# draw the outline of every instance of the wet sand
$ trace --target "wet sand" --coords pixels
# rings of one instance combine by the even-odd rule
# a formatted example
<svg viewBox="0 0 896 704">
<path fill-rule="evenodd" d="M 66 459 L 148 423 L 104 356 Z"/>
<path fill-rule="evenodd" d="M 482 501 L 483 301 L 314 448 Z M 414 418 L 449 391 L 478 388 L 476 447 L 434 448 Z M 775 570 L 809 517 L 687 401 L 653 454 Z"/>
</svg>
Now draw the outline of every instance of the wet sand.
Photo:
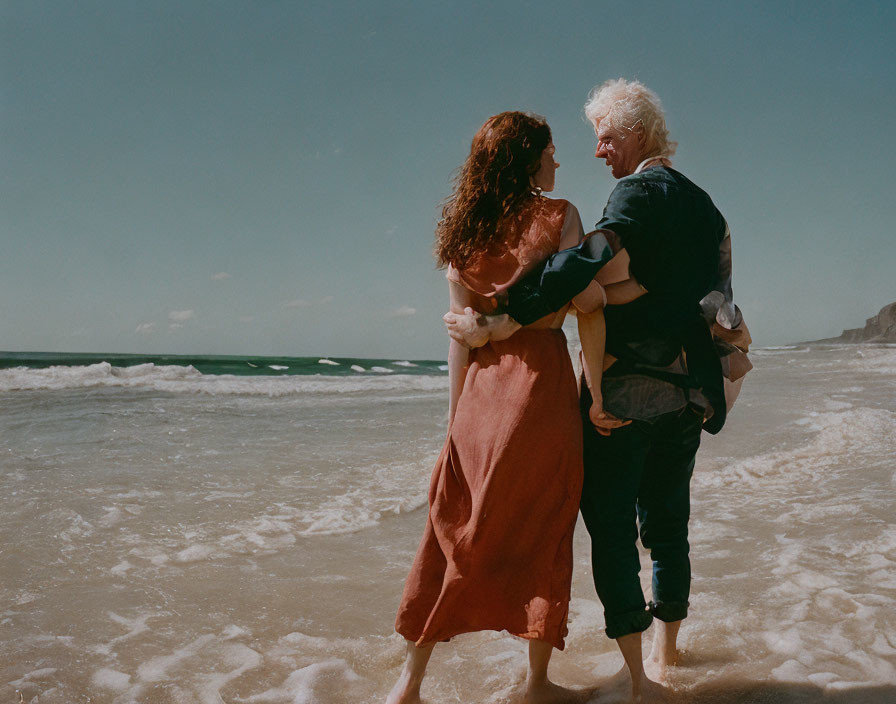
<svg viewBox="0 0 896 704">
<path fill-rule="evenodd" d="M 402 665 L 403 643 L 391 630 L 396 606 L 425 518 L 425 494 L 431 467 L 444 435 L 444 388 L 403 388 L 392 380 L 390 388 L 282 395 L 127 387 L 6 392 L 0 412 L 0 489 L 6 499 L 0 523 L 0 701 L 54 702 L 294 702 L 319 704 L 382 701 Z M 682 630 L 683 661 L 672 674 L 673 702 L 737 704 L 824 702 L 870 704 L 896 701 L 896 532 L 893 522 L 896 476 L 896 348 L 772 349 L 755 355 L 756 366 L 723 434 L 704 438 L 694 479 L 691 539 L 694 571 L 692 613 Z M 518 702 L 525 670 L 525 643 L 498 632 L 466 635 L 437 647 L 423 694 L 430 702 Z M 610 683 L 622 660 L 603 632 L 603 616 L 591 583 L 588 536 L 579 522 L 567 650 L 555 656 L 551 676 L 568 687 L 599 687 L 592 704 L 619 700 Z"/>
</svg>

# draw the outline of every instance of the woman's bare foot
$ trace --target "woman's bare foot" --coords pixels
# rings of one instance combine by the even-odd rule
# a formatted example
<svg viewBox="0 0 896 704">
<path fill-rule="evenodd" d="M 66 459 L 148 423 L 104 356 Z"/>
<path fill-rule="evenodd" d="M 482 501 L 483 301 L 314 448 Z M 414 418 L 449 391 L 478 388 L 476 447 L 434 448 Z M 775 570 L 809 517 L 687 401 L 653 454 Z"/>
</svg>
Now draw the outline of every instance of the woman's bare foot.
<svg viewBox="0 0 896 704">
<path fill-rule="evenodd" d="M 527 684 L 525 699 L 525 704 L 571 704 L 584 702 L 591 692 L 586 691 L 582 692 L 565 688 L 555 684 L 546 679 L 539 682 L 534 682 L 530 680 Z"/>
<path fill-rule="evenodd" d="M 427 664 L 434 648 L 434 643 L 418 647 L 413 641 L 407 641 L 407 656 L 399 678 L 387 697 L 385 704 L 421 704 L 420 689 L 425 673 Z"/>
<path fill-rule="evenodd" d="M 400 677 L 387 697 L 385 704 L 423 704 L 420 695 L 420 690 L 421 680 L 415 681 L 407 670 L 404 670 Z"/>
</svg>

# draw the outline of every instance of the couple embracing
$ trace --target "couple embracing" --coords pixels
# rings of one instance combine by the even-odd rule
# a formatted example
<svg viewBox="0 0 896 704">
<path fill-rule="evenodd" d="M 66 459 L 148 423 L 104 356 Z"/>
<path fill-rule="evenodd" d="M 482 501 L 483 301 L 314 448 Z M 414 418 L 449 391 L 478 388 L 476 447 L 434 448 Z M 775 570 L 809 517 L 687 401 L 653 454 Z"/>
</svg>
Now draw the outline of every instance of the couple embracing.
<svg viewBox="0 0 896 704">
<path fill-rule="evenodd" d="M 564 649 L 572 570 L 572 539 L 579 509 L 591 536 L 594 583 L 605 612 L 606 634 L 617 642 L 631 676 L 633 700 L 656 699 L 667 667 L 675 663 L 678 628 L 688 612 L 690 566 L 688 554 L 689 484 L 702 429 L 717 433 L 724 423 L 727 406 L 749 365 L 744 352 L 749 339 L 731 295 L 730 238 L 725 220 L 705 193 L 670 165 L 672 151 L 659 98 L 638 81 L 610 80 L 592 91 L 584 111 L 597 133 L 598 151 L 618 181 L 595 231 L 586 235 L 574 205 L 543 195 L 553 189 L 557 165 L 550 129 L 542 118 L 511 111 L 491 117 L 476 135 L 437 229 L 437 257 L 447 269 L 451 309 L 448 314 L 450 398 L 448 435 L 430 481 L 428 522 L 398 610 L 396 630 L 408 640 L 407 661 L 387 703 L 420 702 L 420 685 L 435 643 L 472 631 L 501 629 L 530 641 L 526 700 L 531 703 L 576 701 L 574 693 L 551 683 L 546 674 L 553 648 Z M 577 382 L 561 327 L 567 313 L 576 313 L 582 350 L 582 375 Z M 638 535 L 653 559 L 652 601 L 646 602 L 639 582 Z M 642 662 L 641 635 L 656 619 L 657 627 L 648 661 Z"/>
</svg>

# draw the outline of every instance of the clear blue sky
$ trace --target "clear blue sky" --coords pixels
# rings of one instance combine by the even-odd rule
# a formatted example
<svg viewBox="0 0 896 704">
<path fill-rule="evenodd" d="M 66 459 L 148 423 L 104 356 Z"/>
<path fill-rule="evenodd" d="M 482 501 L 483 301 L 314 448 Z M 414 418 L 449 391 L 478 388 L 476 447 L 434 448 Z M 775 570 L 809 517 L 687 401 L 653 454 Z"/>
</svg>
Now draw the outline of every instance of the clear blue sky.
<svg viewBox="0 0 896 704">
<path fill-rule="evenodd" d="M 594 136 L 581 114 L 590 87 L 610 77 L 637 77 L 661 94 L 678 151 L 674 165 L 707 190 L 728 219 L 734 236 L 735 293 L 760 346 L 833 335 L 856 325 L 896 298 L 893 167 L 896 162 L 896 11 L 893 3 L 831 2 L 370 2 L 21 1 L 0 3 L 2 150 L 0 173 L 0 350 L 443 357 L 446 344 L 439 319 L 447 303 L 446 285 L 430 254 L 439 201 L 449 193 L 451 172 L 465 159 L 473 133 L 489 115 L 512 108 L 545 114 L 554 132 L 559 168 L 556 194 L 577 204 L 587 225 L 597 220 L 614 181 L 594 155 Z"/>
</svg>

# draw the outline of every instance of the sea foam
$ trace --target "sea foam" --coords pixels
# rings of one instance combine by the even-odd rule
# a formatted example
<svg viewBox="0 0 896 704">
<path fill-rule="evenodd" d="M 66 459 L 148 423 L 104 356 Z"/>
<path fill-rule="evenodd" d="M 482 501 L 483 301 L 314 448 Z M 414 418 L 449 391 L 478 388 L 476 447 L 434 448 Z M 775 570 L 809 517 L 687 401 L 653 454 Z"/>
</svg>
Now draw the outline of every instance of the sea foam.
<svg viewBox="0 0 896 704">
<path fill-rule="evenodd" d="M 798 477 L 803 480 L 827 476 L 833 467 L 847 466 L 861 456 L 878 457 L 892 451 L 892 439 L 896 434 L 896 413 L 883 409 L 858 408 L 838 412 L 812 413 L 796 422 L 815 434 L 810 441 L 801 446 L 763 453 L 737 461 L 716 472 L 699 474 L 697 480 L 698 485 L 717 486 L 734 484 L 764 486 L 770 481 L 792 482 Z"/>
<path fill-rule="evenodd" d="M 177 393 L 195 393 L 215 395 L 236 394 L 274 396 L 389 391 L 440 391 L 448 388 L 448 379 L 444 376 L 418 374 L 410 375 L 389 374 L 394 371 L 383 367 L 375 367 L 371 369 L 377 376 L 334 377 L 321 375 L 307 376 L 294 375 L 266 376 L 204 375 L 191 366 L 143 364 L 129 367 L 115 367 L 106 362 L 83 366 L 57 366 L 39 369 L 22 367 L 0 370 L 0 392 L 100 388 L 109 387 L 140 388 Z M 358 372 L 369 371 L 358 365 L 351 367 Z"/>
</svg>

